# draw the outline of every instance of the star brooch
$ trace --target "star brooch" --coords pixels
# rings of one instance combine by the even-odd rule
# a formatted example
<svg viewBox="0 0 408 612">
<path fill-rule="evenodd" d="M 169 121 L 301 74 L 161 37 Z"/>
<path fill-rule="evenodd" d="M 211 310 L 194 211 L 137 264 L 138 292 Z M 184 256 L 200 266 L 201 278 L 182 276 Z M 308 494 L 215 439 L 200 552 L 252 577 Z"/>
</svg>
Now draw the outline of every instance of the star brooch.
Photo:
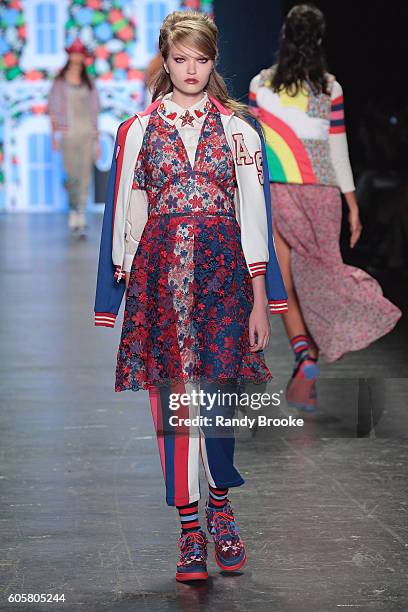
<svg viewBox="0 0 408 612">
<path fill-rule="evenodd" d="M 193 125 L 194 118 L 192 114 L 190 113 L 188 109 L 187 109 L 183 115 L 180 115 L 180 118 L 182 121 L 181 127 L 184 127 L 186 125 Z"/>
</svg>

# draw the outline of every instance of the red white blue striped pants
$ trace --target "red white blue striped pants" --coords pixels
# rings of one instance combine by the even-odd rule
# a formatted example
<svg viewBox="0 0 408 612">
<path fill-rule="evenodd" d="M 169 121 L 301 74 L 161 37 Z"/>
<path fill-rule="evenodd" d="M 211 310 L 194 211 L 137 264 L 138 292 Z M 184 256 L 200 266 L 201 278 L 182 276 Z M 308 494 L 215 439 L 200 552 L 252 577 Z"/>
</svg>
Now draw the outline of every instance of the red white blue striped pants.
<svg viewBox="0 0 408 612">
<path fill-rule="evenodd" d="M 189 426 L 180 423 L 180 419 L 191 418 L 201 415 L 212 418 L 214 424 L 216 415 L 233 416 L 235 405 L 217 401 L 209 412 L 202 405 L 194 405 L 193 400 L 187 405 L 180 405 L 175 411 L 170 408 L 170 394 L 191 394 L 193 389 L 202 390 L 207 393 L 232 393 L 238 393 L 238 388 L 236 384 L 184 383 L 179 382 L 168 386 L 152 387 L 148 391 L 166 489 L 166 503 L 171 506 L 182 506 L 200 500 L 199 468 L 202 461 L 208 485 L 218 488 L 228 488 L 242 485 L 245 481 L 233 465 L 235 443 L 233 428 Z M 169 418 L 178 416 L 176 424 L 171 425 Z"/>
</svg>

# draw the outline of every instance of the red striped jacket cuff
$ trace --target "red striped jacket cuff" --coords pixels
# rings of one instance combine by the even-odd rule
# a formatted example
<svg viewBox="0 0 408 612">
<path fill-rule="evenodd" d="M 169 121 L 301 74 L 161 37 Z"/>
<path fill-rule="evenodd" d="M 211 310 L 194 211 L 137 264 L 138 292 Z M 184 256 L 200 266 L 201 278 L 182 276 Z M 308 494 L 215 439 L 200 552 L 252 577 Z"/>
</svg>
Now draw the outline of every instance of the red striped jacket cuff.
<svg viewBox="0 0 408 612">
<path fill-rule="evenodd" d="M 329 132 L 329 134 L 333 134 L 344 133 L 346 132 L 345 124 L 344 123 L 341 125 L 330 125 Z"/>
<path fill-rule="evenodd" d="M 260 275 L 265 275 L 266 273 L 267 262 L 254 262 L 256 263 L 252 263 L 248 264 L 250 275 L 252 278 L 257 276 Z"/>
<path fill-rule="evenodd" d="M 111 313 L 107 312 L 95 312 L 95 317 L 94 322 L 95 326 L 102 326 L 114 328 L 116 317 L 116 314 Z"/>
<path fill-rule="evenodd" d="M 288 307 L 287 300 L 269 300 L 268 302 L 270 314 L 280 314 L 288 312 Z"/>
</svg>

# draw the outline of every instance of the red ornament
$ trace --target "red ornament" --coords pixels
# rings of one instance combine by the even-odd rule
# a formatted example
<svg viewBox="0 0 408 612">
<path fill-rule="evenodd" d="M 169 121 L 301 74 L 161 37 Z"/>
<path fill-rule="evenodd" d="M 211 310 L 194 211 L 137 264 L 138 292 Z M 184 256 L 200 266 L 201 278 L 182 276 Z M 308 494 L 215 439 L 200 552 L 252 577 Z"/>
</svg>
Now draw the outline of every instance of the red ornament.
<svg viewBox="0 0 408 612">
<path fill-rule="evenodd" d="M 118 52 L 114 57 L 113 61 L 116 68 L 127 68 L 129 64 L 129 57 L 127 53 L 123 52 Z"/>
<path fill-rule="evenodd" d="M 6 68 L 10 68 L 16 65 L 17 63 L 17 59 L 16 55 L 12 52 L 7 52 L 9 53 L 4 54 L 3 59 L 4 64 Z"/>
<path fill-rule="evenodd" d="M 34 81 L 39 80 L 43 78 L 43 74 L 40 71 L 36 70 L 30 70 L 25 73 L 25 77 L 27 80 Z"/>
<path fill-rule="evenodd" d="M 99 46 L 95 49 L 95 57 L 103 59 L 107 59 L 109 55 L 109 53 L 105 46 L 103 45 Z"/>
<path fill-rule="evenodd" d="M 109 13 L 108 18 L 109 22 L 114 23 L 122 19 L 123 17 L 122 13 L 120 10 L 116 9 L 112 9 Z"/>
<path fill-rule="evenodd" d="M 134 35 L 133 32 L 132 27 L 131 27 L 127 25 L 121 29 L 116 32 L 116 37 L 126 42 L 132 40 Z"/>
<path fill-rule="evenodd" d="M 38 105 L 33 105 L 31 110 L 34 115 L 44 114 L 46 111 L 46 105 L 44 104 L 36 104 Z"/>
<path fill-rule="evenodd" d="M 127 75 L 128 80 L 144 80 L 144 73 L 141 71 L 134 68 L 129 68 Z"/>
</svg>

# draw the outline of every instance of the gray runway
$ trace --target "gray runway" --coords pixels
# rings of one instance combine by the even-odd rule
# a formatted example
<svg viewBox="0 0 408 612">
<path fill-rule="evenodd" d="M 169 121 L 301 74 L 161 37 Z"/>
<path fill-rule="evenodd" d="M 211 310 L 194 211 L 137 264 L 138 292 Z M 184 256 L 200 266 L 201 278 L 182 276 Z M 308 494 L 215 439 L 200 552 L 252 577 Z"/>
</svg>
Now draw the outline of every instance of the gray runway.
<svg viewBox="0 0 408 612">
<path fill-rule="evenodd" d="M 222 575 L 209 552 L 209 582 L 198 585 L 177 584 L 174 579 L 179 525 L 175 511 L 165 505 L 163 482 L 147 392 L 113 392 L 114 372 L 121 320 L 120 316 L 114 330 L 93 327 L 93 308 L 101 215 L 92 215 L 89 239 L 77 242 L 68 235 L 65 214 L 0 215 L 2 299 L 1 340 L 0 610 L 172 611 L 203 610 L 324 612 L 342 610 L 392 611 L 408 609 L 408 506 L 407 325 L 403 319 L 392 333 L 365 350 L 348 355 L 334 365 L 322 365 L 318 412 L 306 416 L 303 428 L 259 427 L 256 431 L 238 430 L 237 464 L 247 483 L 230 494 L 248 552 L 248 563 L 238 575 Z M 291 371 L 292 359 L 279 317 L 274 317 L 267 359 L 275 380 L 266 389 L 269 393 L 282 391 Z M 64 595 L 65 601 L 42 603 L 13 603 L 8 600 L 22 594 Z M 272 414 L 283 419 L 288 411 L 283 402 Z"/>
</svg>

